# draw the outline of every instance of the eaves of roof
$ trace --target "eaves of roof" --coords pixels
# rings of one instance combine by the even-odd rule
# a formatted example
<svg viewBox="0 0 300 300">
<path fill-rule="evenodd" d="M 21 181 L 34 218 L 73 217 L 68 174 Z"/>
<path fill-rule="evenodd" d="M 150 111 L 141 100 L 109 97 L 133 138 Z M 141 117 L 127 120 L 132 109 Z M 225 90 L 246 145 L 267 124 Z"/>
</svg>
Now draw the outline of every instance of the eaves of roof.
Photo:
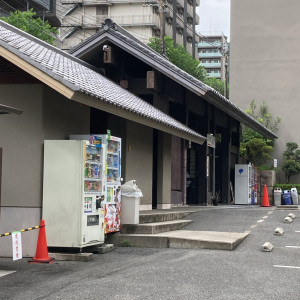
<svg viewBox="0 0 300 300">
<path fill-rule="evenodd" d="M 88 52 L 99 43 L 103 43 L 105 41 L 110 41 L 149 65 L 160 72 L 207 101 L 222 111 L 226 113 L 243 124 L 251 128 L 266 137 L 272 139 L 278 138 L 278 136 L 246 113 L 235 104 L 212 88 L 190 75 L 173 64 L 164 57 L 159 54 L 152 49 L 135 38 L 131 34 L 107 18 L 104 23 L 102 28 L 97 33 L 86 40 L 69 51 L 70 54 L 79 57 Z"/>
<path fill-rule="evenodd" d="M 203 144 L 206 138 L 146 102 L 128 91 L 122 88 L 97 72 L 97 69 L 79 59 L 36 38 L 6 23 L 0 21 L 0 55 L 36 78 L 54 89 L 68 98 L 126 118 L 171 134 L 194 142 L 199 144 Z"/>
</svg>

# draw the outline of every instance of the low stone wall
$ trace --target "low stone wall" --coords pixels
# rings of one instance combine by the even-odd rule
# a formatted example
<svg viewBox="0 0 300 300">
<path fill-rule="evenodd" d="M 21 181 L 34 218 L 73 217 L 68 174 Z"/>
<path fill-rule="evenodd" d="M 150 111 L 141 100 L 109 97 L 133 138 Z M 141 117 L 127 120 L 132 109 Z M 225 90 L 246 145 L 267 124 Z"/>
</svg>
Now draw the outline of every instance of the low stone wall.
<svg viewBox="0 0 300 300">
<path fill-rule="evenodd" d="M 268 193 L 269 203 L 270 205 L 274 205 L 273 185 L 276 183 L 276 174 L 275 170 L 259 170 L 258 173 L 258 185 L 257 200 L 259 205 L 262 203 L 264 190 L 264 186 L 266 185 Z"/>
</svg>

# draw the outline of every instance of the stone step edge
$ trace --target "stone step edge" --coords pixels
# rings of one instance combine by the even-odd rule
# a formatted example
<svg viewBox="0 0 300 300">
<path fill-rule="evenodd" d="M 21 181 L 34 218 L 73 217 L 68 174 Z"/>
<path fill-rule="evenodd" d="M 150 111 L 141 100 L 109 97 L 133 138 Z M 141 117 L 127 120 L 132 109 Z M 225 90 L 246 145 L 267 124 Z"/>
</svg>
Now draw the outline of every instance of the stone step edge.
<svg viewBox="0 0 300 300">
<path fill-rule="evenodd" d="M 181 229 L 186 226 L 193 222 L 193 220 L 171 220 L 173 221 L 156 222 L 152 223 L 134 224 L 123 224 L 121 228 L 121 234 L 153 234 L 171 231 L 177 230 Z"/>
<path fill-rule="evenodd" d="M 124 224 L 121 226 L 138 226 L 145 227 L 149 226 L 150 227 L 164 225 L 173 224 L 190 223 L 194 221 L 192 220 L 185 220 L 179 219 L 177 220 L 166 221 L 154 222 L 148 223 L 130 224 Z"/>
<path fill-rule="evenodd" d="M 167 212 L 155 213 L 151 214 L 151 213 L 144 214 L 140 214 L 139 217 L 139 224 L 153 223 L 156 222 L 163 222 L 164 217 L 165 218 L 168 219 L 165 221 L 177 220 L 181 219 L 195 212 L 193 211 L 185 211 L 183 212 Z"/>
<path fill-rule="evenodd" d="M 176 237 L 151 234 L 119 234 L 114 241 L 116 246 L 122 246 L 122 241 L 119 240 L 127 241 L 130 245 L 130 238 L 138 238 L 138 243 L 134 244 L 135 241 L 131 241 L 133 242 L 132 247 L 159 248 L 166 248 L 189 249 L 199 249 L 222 250 L 233 250 L 249 235 L 250 231 L 246 231 L 243 233 L 241 233 L 241 237 L 231 242 L 221 241 L 200 240 L 189 238 Z M 155 241 L 157 245 L 153 245 Z M 182 246 L 183 242 L 185 244 Z"/>
</svg>

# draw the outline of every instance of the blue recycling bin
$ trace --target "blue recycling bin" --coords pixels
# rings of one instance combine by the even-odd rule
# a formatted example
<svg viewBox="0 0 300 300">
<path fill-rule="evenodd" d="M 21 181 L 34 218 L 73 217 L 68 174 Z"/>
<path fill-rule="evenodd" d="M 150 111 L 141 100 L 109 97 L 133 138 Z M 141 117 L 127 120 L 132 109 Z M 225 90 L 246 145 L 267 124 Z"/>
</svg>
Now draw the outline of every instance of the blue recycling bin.
<svg viewBox="0 0 300 300">
<path fill-rule="evenodd" d="M 284 190 L 282 195 L 283 197 L 283 204 L 286 205 L 292 205 L 292 201 L 291 192 L 288 190 Z"/>
</svg>

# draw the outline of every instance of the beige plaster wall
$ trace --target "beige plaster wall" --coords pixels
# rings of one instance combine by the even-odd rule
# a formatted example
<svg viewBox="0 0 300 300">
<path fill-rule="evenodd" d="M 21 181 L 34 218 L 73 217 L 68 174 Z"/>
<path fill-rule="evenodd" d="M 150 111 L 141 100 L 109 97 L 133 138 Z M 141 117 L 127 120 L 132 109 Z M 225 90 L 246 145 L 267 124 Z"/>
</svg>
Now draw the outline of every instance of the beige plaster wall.
<svg viewBox="0 0 300 300">
<path fill-rule="evenodd" d="M 158 167 L 157 174 L 158 172 L 157 181 L 157 209 L 169 209 L 171 206 L 171 135 L 159 131 L 158 138 Z"/>
<path fill-rule="evenodd" d="M 73 132 L 84 133 L 89 131 L 89 108 L 83 107 L 79 104 L 66 99 L 52 90 L 41 85 L 33 85 L 0 85 L 1 103 L 19 108 L 24 111 L 21 115 L 2 115 L 0 119 L 0 145 L 3 150 L 2 189 L 1 202 L 2 206 L 16 206 L 37 207 L 41 207 L 42 183 L 43 145 L 43 139 L 65 139 Z"/>
<path fill-rule="evenodd" d="M 2 165 L 2 178 L 0 228 L 0 232 L 8 232 L 39 225 L 41 217 L 43 170 L 43 139 L 64 139 L 74 132 L 79 134 L 89 132 L 89 108 L 68 100 L 47 87 L 37 84 L 27 85 L 0 85 L 0 103 L 23 110 L 22 115 L 0 115 L 0 146 L 3 150 Z M 23 256 L 34 256 L 36 248 L 37 231 L 22 233 Z M 0 239 L 0 256 L 12 256 L 11 237 Z"/>
<path fill-rule="evenodd" d="M 136 180 L 138 186 L 142 191 L 144 197 L 142 197 L 140 202 L 141 208 L 151 209 L 152 205 L 152 181 L 153 159 L 153 132 L 152 128 L 147 127 L 131 121 L 127 121 L 127 129 L 126 139 L 123 143 L 123 147 L 125 147 L 125 153 L 126 157 L 125 162 L 125 182 L 131 180 Z"/>
</svg>

